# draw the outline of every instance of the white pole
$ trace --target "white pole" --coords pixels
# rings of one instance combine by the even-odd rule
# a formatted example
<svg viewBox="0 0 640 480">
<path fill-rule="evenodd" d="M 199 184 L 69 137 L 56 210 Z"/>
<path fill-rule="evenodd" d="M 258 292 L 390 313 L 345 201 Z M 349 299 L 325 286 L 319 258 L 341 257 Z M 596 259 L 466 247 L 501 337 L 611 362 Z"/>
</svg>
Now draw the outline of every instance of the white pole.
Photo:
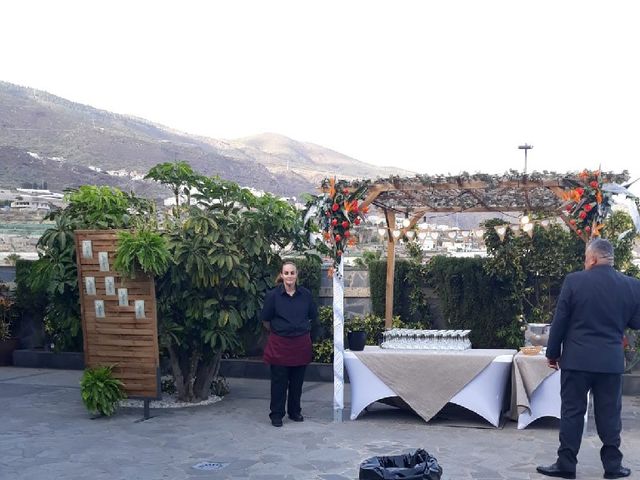
<svg viewBox="0 0 640 480">
<path fill-rule="evenodd" d="M 344 396 L 344 336 L 343 332 L 344 328 L 344 311 L 343 307 L 344 293 L 343 258 L 341 260 L 337 270 L 333 276 L 333 324 L 334 330 L 333 334 L 334 346 L 334 359 L 333 363 L 334 373 L 334 422 L 343 422 Z"/>
</svg>

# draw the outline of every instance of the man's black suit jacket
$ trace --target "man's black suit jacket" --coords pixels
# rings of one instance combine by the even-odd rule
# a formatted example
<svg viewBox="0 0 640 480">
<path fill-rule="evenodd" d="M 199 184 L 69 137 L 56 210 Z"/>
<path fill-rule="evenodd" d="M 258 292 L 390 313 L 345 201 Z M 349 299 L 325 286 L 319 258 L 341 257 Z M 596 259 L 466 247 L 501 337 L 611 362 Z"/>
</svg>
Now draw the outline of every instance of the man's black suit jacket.
<svg viewBox="0 0 640 480">
<path fill-rule="evenodd" d="M 624 367 L 623 337 L 625 328 L 640 329 L 640 280 L 623 275 L 610 266 L 595 266 L 588 270 L 571 273 L 566 277 L 561 290 L 549 336 L 546 353 L 547 358 L 559 359 L 561 369 L 606 373 L 623 373 Z"/>
</svg>

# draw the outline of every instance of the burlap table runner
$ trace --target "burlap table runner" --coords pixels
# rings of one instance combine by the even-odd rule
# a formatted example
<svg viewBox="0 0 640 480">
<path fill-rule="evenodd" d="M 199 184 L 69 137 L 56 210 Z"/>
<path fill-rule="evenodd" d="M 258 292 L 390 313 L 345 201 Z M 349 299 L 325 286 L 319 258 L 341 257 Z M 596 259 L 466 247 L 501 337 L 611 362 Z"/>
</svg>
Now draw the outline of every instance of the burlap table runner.
<svg viewBox="0 0 640 480">
<path fill-rule="evenodd" d="M 529 399 L 536 389 L 548 376 L 552 375 L 556 371 L 548 367 L 546 358 L 543 354 L 530 355 L 526 355 L 519 353 L 514 356 L 512 375 L 512 390 L 511 419 L 517 421 L 519 415 L 530 410 L 530 403 Z"/>
<path fill-rule="evenodd" d="M 353 351 L 356 357 L 427 422 L 435 415 L 463 388 L 498 356 L 507 354 L 514 355 L 516 350 L 490 350 L 474 349 L 462 351 L 400 350 L 366 347 L 364 351 Z"/>
</svg>

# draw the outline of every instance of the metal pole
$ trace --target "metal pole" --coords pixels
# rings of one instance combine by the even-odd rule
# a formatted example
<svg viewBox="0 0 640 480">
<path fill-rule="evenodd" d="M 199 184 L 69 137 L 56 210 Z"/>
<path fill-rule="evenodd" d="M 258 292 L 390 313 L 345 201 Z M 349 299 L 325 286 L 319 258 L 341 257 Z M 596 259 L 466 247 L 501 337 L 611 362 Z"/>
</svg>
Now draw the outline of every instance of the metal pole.
<svg viewBox="0 0 640 480">
<path fill-rule="evenodd" d="M 528 150 L 533 148 L 533 145 L 530 145 L 526 143 L 523 145 L 518 146 L 518 149 L 523 149 L 525 152 L 525 157 L 524 172 L 523 172 L 526 176 L 527 170 L 527 152 Z"/>
</svg>

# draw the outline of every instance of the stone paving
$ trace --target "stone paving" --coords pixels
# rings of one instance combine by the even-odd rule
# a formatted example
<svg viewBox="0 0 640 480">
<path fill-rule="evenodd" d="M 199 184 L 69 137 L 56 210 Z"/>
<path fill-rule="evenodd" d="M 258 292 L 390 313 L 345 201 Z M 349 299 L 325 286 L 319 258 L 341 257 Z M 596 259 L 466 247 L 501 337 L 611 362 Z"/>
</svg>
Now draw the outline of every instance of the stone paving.
<svg viewBox="0 0 640 480">
<path fill-rule="evenodd" d="M 443 479 L 469 480 L 522 479 L 544 479 L 535 472 L 535 465 L 552 463 L 557 445 L 557 424 L 555 420 L 540 421 L 520 432 L 511 421 L 501 429 L 452 427 L 445 420 L 426 423 L 412 413 L 378 405 L 356 421 L 332 422 L 332 383 L 306 383 L 303 395 L 303 424 L 285 420 L 284 428 L 273 428 L 267 419 L 269 381 L 238 378 L 229 379 L 231 393 L 220 402 L 209 406 L 180 409 L 152 409 L 152 418 L 142 422 L 142 409 L 122 409 L 114 417 L 91 420 L 80 400 L 78 381 L 82 372 L 0 367 L 0 480 L 76 480 L 245 479 L 254 480 L 357 479 L 359 462 L 370 456 L 399 454 L 414 448 L 424 448 L 436 457 L 444 469 Z M 623 450 L 626 454 L 625 464 L 635 471 L 631 478 L 640 478 L 640 398 L 625 396 L 623 411 Z M 578 479 L 603 478 L 599 458 L 599 441 L 590 421 L 579 458 Z M 218 471 L 200 471 L 192 467 L 203 462 L 226 464 Z"/>
</svg>

